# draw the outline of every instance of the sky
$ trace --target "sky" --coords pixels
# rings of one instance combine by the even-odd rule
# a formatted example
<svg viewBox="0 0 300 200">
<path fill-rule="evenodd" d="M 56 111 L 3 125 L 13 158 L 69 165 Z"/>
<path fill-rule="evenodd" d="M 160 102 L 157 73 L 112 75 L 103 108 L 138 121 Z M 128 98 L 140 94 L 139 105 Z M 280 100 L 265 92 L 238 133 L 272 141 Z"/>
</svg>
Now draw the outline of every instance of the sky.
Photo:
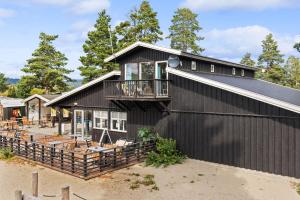
<svg viewBox="0 0 300 200">
<path fill-rule="evenodd" d="M 293 48 L 294 43 L 300 41 L 300 0 L 186 0 L 149 0 L 150 4 L 157 13 L 161 29 L 166 37 L 167 36 L 172 17 L 177 8 L 188 7 L 198 14 L 198 19 L 202 28 L 199 34 L 206 39 L 198 44 L 205 48 L 203 55 L 235 62 L 239 62 L 242 56 L 247 52 L 251 52 L 256 59 L 261 52 L 261 42 L 268 33 L 272 33 L 278 42 L 280 51 L 287 57 L 291 55 L 300 56 Z M 71 74 L 72 79 L 80 79 L 80 73 L 76 68 L 80 66 L 79 57 L 83 55 L 82 46 L 87 36 L 88 31 L 92 30 L 94 24 L 97 18 L 97 13 L 102 9 L 107 9 L 108 13 L 112 18 L 112 26 L 116 26 L 120 22 L 126 20 L 131 10 L 140 4 L 142 0 L 44 0 L 0 0 L 0 72 L 11 78 L 18 78 L 23 75 L 21 70 L 33 52 L 38 47 L 40 31 L 50 34 L 58 34 L 59 38 L 54 43 L 58 50 L 64 53 L 69 60 L 67 67 L 76 71 Z M 157 45 L 169 47 L 170 40 L 159 41 Z"/>
</svg>

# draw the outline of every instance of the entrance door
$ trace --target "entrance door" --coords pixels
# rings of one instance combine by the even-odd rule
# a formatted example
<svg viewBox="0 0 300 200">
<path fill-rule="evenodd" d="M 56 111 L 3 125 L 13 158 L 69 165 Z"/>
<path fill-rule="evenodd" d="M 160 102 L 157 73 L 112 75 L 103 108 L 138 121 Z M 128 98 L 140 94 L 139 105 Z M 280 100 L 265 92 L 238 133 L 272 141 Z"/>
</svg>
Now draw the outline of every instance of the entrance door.
<svg viewBox="0 0 300 200">
<path fill-rule="evenodd" d="M 81 137 L 83 136 L 84 128 L 84 111 L 82 110 L 75 110 L 74 113 L 74 136 Z"/>
<path fill-rule="evenodd" d="M 156 62 L 155 74 L 156 84 L 156 95 L 159 96 L 166 96 L 168 93 L 167 88 L 168 90 L 167 83 L 168 82 L 163 80 L 167 80 L 167 74 L 166 70 L 167 66 L 167 62 L 165 61 L 161 61 L 163 62 Z"/>
</svg>

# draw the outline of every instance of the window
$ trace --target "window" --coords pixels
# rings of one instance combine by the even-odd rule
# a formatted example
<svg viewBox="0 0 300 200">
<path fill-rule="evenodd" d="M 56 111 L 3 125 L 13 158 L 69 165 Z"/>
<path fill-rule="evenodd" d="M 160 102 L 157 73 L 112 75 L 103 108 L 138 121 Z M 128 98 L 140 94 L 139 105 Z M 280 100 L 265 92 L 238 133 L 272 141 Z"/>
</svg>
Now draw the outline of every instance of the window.
<svg viewBox="0 0 300 200">
<path fill-rule="evenodd" d="M 111 130 L 123 132 L 126 132 L 127 128 L 127 113 L 125 112 L 111 112 Z"/>
<path fill-rule="evenodd" d="M 192 61 L 191 64 L 191 70 L 196 70 L 197 69 L 196 62 L 197 61 Z"/>
<path fill-rule="evenodd" d="M 94 111 L 94 129 L 104 129 L 108 128 L 108 112 L 106 111 Z"/>
<path fill-rule="evenodd" d="M 155 72 L 155 68 L 154 63 L 148 62 L 142 62 L 144 63 L 140 63 L 140 80 L 149 80 L 154 79 Z"/>
<path fill-rule="evenodd" d="M 232 68 L 232 75 L 236 75 L 236 69 L 234 68 Z"/>
<path fill-rule="evenodd" d="M 241 72 L 241 76 L 245 77 L 243 76 L 245 76 L 244 69 L 242 69 Z"/>
<path fill-rule="evenodd" d="M 212 63 L 211 65 L 211 71 L 212 73 L 215 72 L 215 67 Z"/>
<path fill-rule="evenodd" d="M 139 75 L 138 72 L 138 64 L 136 63 L 127 63 L 129 64 L 125 64 L 125 80 L 138 80 Z"/>
</svg>

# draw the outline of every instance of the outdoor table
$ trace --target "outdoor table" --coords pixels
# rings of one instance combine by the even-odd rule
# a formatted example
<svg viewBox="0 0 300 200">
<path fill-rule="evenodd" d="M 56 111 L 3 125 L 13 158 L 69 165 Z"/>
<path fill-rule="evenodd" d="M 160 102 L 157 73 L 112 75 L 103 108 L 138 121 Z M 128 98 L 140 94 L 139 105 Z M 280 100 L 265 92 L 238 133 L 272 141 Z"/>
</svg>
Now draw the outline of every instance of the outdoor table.
<svg viewBox="0 0 300 200">
<path fill-rule="evenodd" d="M 64 143 L 61 141 L 51 141 L 53 142 L 48 142 L 48 143 L 50 146 L 55 148 L 56 145 Z"/>
<path fill-rule="evenodd" d="M 87 149 L 93 152 L 102 152 L 108 149 L 104 147 L 90 147 Z"/>
</svg>

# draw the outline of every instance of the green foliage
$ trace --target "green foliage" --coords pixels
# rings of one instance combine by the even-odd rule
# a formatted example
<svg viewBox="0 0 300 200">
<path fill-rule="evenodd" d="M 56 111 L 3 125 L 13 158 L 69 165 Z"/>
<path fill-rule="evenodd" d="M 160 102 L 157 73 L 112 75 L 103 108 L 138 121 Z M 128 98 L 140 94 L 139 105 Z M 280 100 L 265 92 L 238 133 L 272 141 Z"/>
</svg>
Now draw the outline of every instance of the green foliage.
<svg viewBox="0 0 300 200">
<path fill-rule="evenodd" d="M 36 84 L 35 82 L 36 78 L 32 76 L 23 76 L 19 81 L 16 86 L 16 97 L 21 98 L 25 98 L 29 96 L 30 96 L 30 92 L 34 87 Z"/>
<path fill-rule="evenodd" d="M 251 53 L 246 53 L 241 60 L 240 63 L 241 64 L 251 67 L 254 67 L 256 63 L 255 62 L 252 58 L 251 60 Z"/>
<path fill-rule="evenodd" d="M 41 95 L 46 93 L 45 89 L 36 88 L 32 88 L 34 89 L 31 89 L 30 94 L 31 95 L 37 94 Z"/>
<path fill-rule="evenodd" d="M 297 42 L 294 46 L 294 47 L 300 54 L 300 41 L 298 44 Z"/>
<path fill-rule="evenodd" d="M 167 37 L 171 39 L 171 48 L 178 49 L 184 51 L 190 51 L 195 54 L 202 54 L 200 53 L 204 51 L 204 49 L 200 47 L 197 43 L 205 38 L 199 36 L 198 33 L 202 29 L 199 24 L 197 20 L 197 14 L 193 13 L 190 9 L 186 8 L 179 8 L 175 13 L 172 20 L 172 25 L 169 27 L 170 35 Z"/>
<path fill-rule="evenodd" d="M 14 157 L 13 151 L 12 153 L 10 148 L 2 148 L 4 149 L 0 149 L 0 160 L 6 160 L 11 158 Z"/>
<path fill-rule="evenodd" d="M 138 131 L 138 138 L 145 142 L 146 141 L 154 140 L 156 138 L 156 134 L 154 130 L 150 128 L 140 128 Z"/>
<path fill-rule="evenodd" d="M 156 151 L 153 151 L 148 154 L 146 161 L 146 166 L 152 165 L 156 167 L 161 167 L 159 166 L 167 167 L 167 166 L 176 164 L 181 163 L 186 157 L 176 149 L 176 141 L 172 139 L 166 139 L 159 137 L 158 138 L 156 145 Z"/>
<path fill-rule="evenodd" d="M 6 92 L 7 92 L 7 96 L 9 97 L 16 98 L 17 96 L 16 92 L 17 92 L 16 86 L 14 85 L 9 85 L 9 86 Z"/>
<path fill-rule="evenodd" d="M 8 80 L 3 73 L 0 73 L 0 92 L 5 92 L 7 90 L 8 86 L 7 80 Z"/>
<path fill-rule="evenodd" d="M 285 73 L 284 69 L 280 66 L 278 65 L 274 65 L 270 67 L 269 67 L 265 73 L 264 75 L 264 79 L 271 82 L 279 84 L 284 85 L 285 81 Z"/>
<path fill-rule="evenodd" d="M 153 11 L 151 6 L 148 1 L 144 0 L 138 9 L 136 8 L 132 10 L 127 21 L 120 23 L 116 28 L 116 33 L 120 39 L 118 43 L 119 49 L 122 49 L 132 44 L 137 41 L 147 42 L 152 44 L 162 40 L 161 34 L 163 34 L 160 29 L 159 22 L 157 18 L 157 13 Z"/>
<path fill-rule="evenodd" d="M 262 41 L 262 46 L 263 50 L 261 55 L 259 56 L 258 61 L 258 65 L 262 67 L 267 68 L 271 67 L 275 65 L 278 65 L 284 62 L 283 55 L 279 52 L 277 41 L 275 41 L 272 34 L 268 34 L 265 39 L 265 40 Z"/>
<path fill-rule="evenodd" d="M 26 88 L 26 91 L 19 91 L 16 93 L 22 93 L 21 96 L 26 96 L 30 93 L 31 89 L 36 88 L 44 89 L 48 93 L 58 93 L 66 91 L 69 89 L 68 82 L 72 80 L 66 75 L 71 74 L 72 70 L 66 69 L 65 66 L 68 60 L 63 53 L 56 50 L 52 43 L 58 38 L 58 35 L 49 35 L 45 33 L 40 33 L 40 41 L 39 46 L 32 54 L 32 58 L 28 59 L 26 64 L 22 70 L 24 72 L 28 75 L 22 77 L 21 84 L 16 88 Z M 25 82 L 30 85 L 24 86 Z"/>
<path fill-rule="evenodd" d="M 296 57 L 292 56 L 290 56 L 287 60 L 285 65 L 286 77 L 286 85 L 295 88 L 300 89 L 300 59 Z"/>
<path fill-rule="evenodd" d="M 83 46 L 83 50 L 86 56 L 80 56 L 80 60 L 83 65 L 78 68 L 81 72 L 81 76 L 84 76 L 83 83 L 88 82 L 96 78 L 117 68 L 119 66 L 115 63 L 104 63 L 104 59 L 110 55 L 113 54 L 112 49 L 116 50 L 117 48 L 116 43 L 117 39 L 115 33 L 113 32 L 110 33 L 111 21 L 111 17 L 107 14 L 105 10 L 98 13 L 98 18 L 94 26 L 94 30 L 88 33 L 88 37 Z"/>
</svg>

